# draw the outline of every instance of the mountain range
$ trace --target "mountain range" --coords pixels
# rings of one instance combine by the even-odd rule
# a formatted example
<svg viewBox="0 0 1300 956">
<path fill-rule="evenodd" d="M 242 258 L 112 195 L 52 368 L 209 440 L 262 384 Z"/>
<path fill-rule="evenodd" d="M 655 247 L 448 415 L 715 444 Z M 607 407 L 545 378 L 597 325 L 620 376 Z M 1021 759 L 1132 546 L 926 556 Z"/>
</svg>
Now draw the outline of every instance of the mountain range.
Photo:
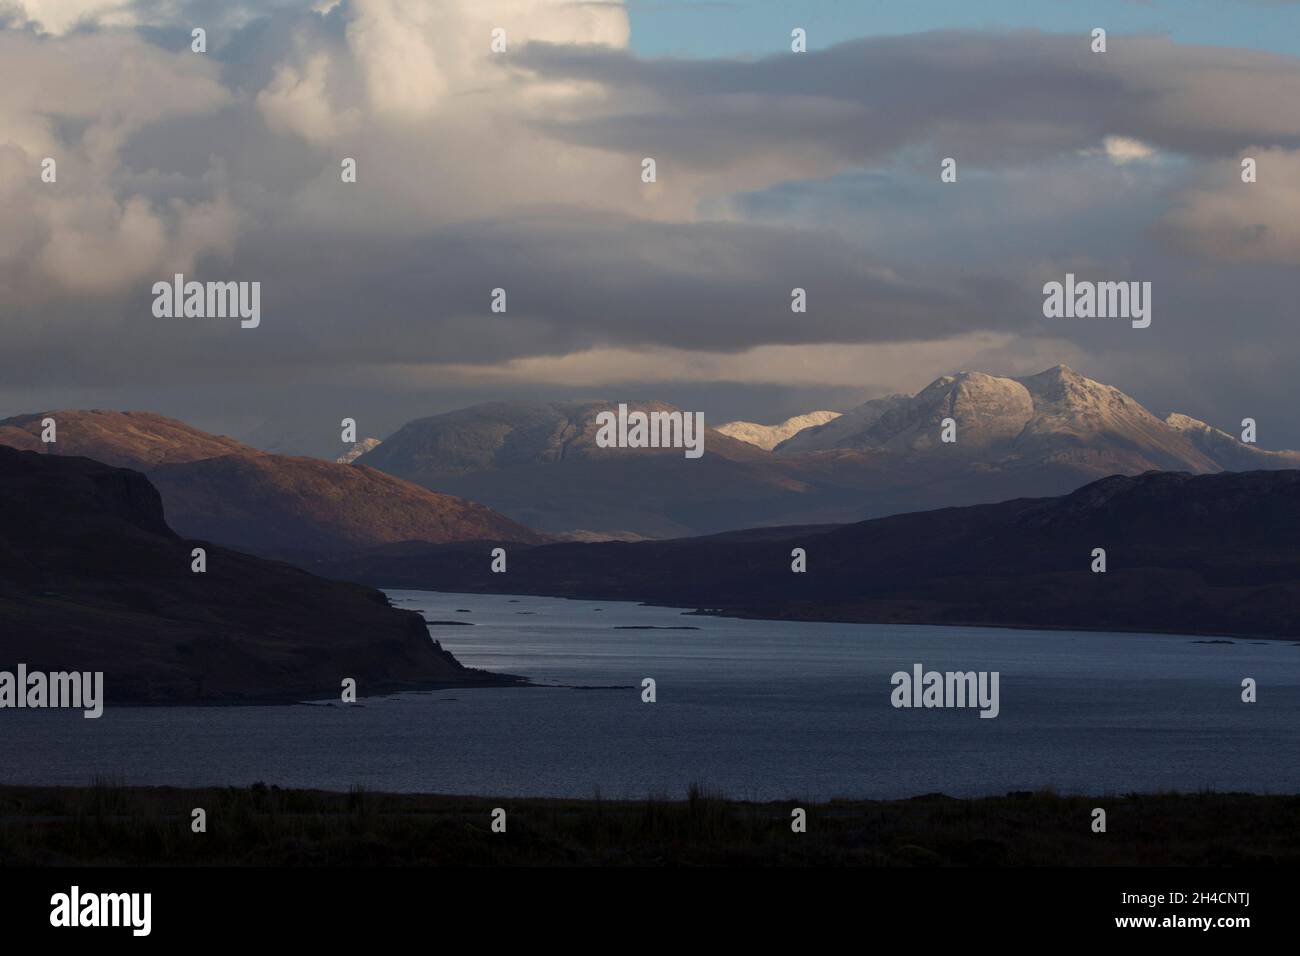
<svg viewBox="0 0 1300 956">
<path fill-rule="evenodd" d="M 373 584 L 642 600 L 771 617 L 1294 635 L 1290 609 L 1300 594 L 1300 453 L 1266 451 L 1182 414 L 1157 417 L 1124 393 L 1059 366 L 1022 379 L 967 372 L 940 378 L 916 395 L 882 397 L 801 427 L 706 429 L 703 458 L 687 459 L 680 448 L 601 447 L 596 417 L 615 403 L 491 403 L 413 421 L 348 463 L 270 454 L 150 412 L 54 411 L 0 420 L 0 452 L 0 593 L 5 659 L 112 671 L 115 659 L 136 658 L 132 671 L 115 670 L 118 692 L 132 699 L 248 699 L 329 689 L 343 664 L 375 683 L 493 679 L 468 673 L 429 642 L 419 621 L 394 613 L 380 593 L 335 583 L 239 551 L 279 557 L 332 578 Z M 488 572 L 488 544 L 509 549 L 509 573 Z M 197 541 L 209 549 L 207 573 L 191 573 L 188 552 Z M 1098 546 L 1108 552 L 1108 572 L 1092 574 L 1088 558 Z M 670 415 L 672 405 L 628 401 L 632 410 Z M 789 569 L 796 547 L 807 552 L 807 572 Z M 40 440 L 46 417 L 57 423 L 57 442 Z M 946 420 L 957 441 L 941 440 Z"/>
<path fill-rule="evenodd" d="M 941 377 L 915 395 L 879 398 L 796 431 L 774 444 L 790 423 L 770 427 L 741 422 L 706 430 L 703 458 L 686 461 L 678 449 L 619 449 L 597 447 L 595 416 L 618 403 L 489 403 L 412 421 L 356 461 L 437 491 L 471 498 L 544 533 L 672 538 L 760 526 L 843 522 L 910 511 L 1064 493 L 1103 476 L 1163 470 L 1197 473 L 1300 467 L 1300 452 L 1268 452 L 1178 413 L 1162 419 L 1118 389 L 1087 378 L 1062 365 L 1031 376 L 1012 378 L 973 372 Z M 673 411 L 660 402 L 629 402 L 633 410 Z M 940 440 L 945 418 L 955 423 L 955 442 Z"/>
<path fill-rule="evenodd" d="M 941 377 L 916 394 L 876 398 L 841 413 L 818 411 L 771 426 L 741 421 L 705 429 L 703 457 L 689 460 L 679 448 L 601 448 L 596 417 L 621 402 L 493 402 L 417 419 L 382 440 L 359 441 L 344 461 L 272 454 L 149 412 L 65 411 L 25 415 L 0 421 L 0 443 L 50 453 L 81 455 L 146 473 L 161 492 L 168 520 L 182 534 L 303 563 L 408 543 L 589 541 L 684 537 L 757 527 L 842 523 L 920 510 L 1062 494 L 1103 476 L 1161 470 L 1196 474 L 1300 467 L 1300 452 L 1265 450 L 1182 414 L 1157 416 L 1120 390 L 1059 366 L 1019 379 L 971 371 Z M 650 414 L 680 411 L 660 401 L 629 401 L 629 409 Z M 40 442 L 41 420 L 55 418 L 59 441 L 49 446 Z M 946 420 L 955 441 L 942 440 Z"/>
<path fill-rule="evenodd" d="M 382 593 L 362 586 L 323 579 L 293 567 L 178 536 L 165 522 L 161 495 L 141 473 L 78 457 L 42 454 L 0 447 L 0 670 L 26 664 L 29 671 L 103 671 L 106 699 L 111 702 L 197 703 L 296 700 L 314 696 L 339 697 L 343 678 L 353 678 L 361 695 L 415 687 L 517 682 L 463 666 L 431 639 L 420 614 L 393 608 Z M 192 553 L 195 545 L 205 548 L 206 571 L 194 572 Z"/>
<path fill-rule="evenodd" d="M 409 540 L 437 542 L 480 539 L 539 542 L 545 538 L 480 504 L 431 491 L 373 469 L 302 457 L 267 454 L 229 438 L 210 434 L 179 421 L 148 412 L 60 410 L 0 420 L 0 444 L 57 455 L 80 456 L 145 473 L 160 492 L 168 522 L 180 534 L 256 553 L 295 558 L 321 556 Z M 41 422 L 48 417 L 56 422 L 56 442 L 43 444 Z"/>
<path fill-rule="evenodd" d="M 382 586 L 639 601 L 726 615 L 798 620 L 1083 629 L 1296 638 L 1300 629 L 1294 610 L 1300 600 L 1300 470 L 1195 475 L 1165 472 L 1103 478 L 1066 495 L 903 514 L 844 525 L 757 529 L 666 541 L 547 544 L 510 549 L 507 574 L 492 573 L 483 554 L 452 545 L 394 557 L 375 554 L 345 560 L 324 572 Z M 1099 570 L 1097 549 L 1104 550 L 1105 570 Z M 805 570 L 795 571 L 800 548 Z"/>
<path fill-rule="evenodd" d="M 727 506 L 739 522 L 759 500 L 799 491 L 779 474 L 761 470 L 770 453 L 707 427 L 705 431 L 703 459 L 687 460 L 679 448 L 602 448 L 597 445 L 597 415 L 619 403 L 548 403 L 496 402 L 411 421 L 355 462 L 432 489 L 482 502 L 526 525 L 549 533 L 572 532 L 631 533 L 654 537 L 687 534 L 710 524 L 709 511 Z M 654 401 L 626 403 L 632 411 L 673 412 L 671 405 Z"/>
</svg>

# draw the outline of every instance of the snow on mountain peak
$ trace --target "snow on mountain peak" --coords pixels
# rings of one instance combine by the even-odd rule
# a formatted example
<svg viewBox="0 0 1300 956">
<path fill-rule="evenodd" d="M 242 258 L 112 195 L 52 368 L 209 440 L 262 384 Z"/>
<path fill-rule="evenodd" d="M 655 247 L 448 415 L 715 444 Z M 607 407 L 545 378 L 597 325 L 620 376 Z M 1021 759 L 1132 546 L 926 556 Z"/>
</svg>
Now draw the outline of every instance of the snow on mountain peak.
<svg viewBox="0 0 1300 956">
<path fill-rule="evenodd" d="M 770 451 L 777 445 L 805 429 L 822 425 L 840 417 L 841 413 L 827 410 L 820 410 L 791 417 L 776 425 L 766 425 L 744 421 L 728 422 L 718 426 L 716 430 L 730 437 Z"/>
</svg>

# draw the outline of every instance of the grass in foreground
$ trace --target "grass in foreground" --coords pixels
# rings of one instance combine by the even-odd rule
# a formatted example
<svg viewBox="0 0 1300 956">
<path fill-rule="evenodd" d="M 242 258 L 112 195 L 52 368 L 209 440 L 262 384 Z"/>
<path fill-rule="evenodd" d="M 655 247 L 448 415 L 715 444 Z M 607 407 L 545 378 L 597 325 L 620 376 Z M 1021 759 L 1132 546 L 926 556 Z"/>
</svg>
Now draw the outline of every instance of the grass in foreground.
<svg viewBox="0 0 1300 956">
<path fill-rule="evenodd" d="M 81 788 L 0 786 L 0 865 L 555 865 L 1178 866 L 1295 865 L 1300 862 L 1300 797 L 1210 793 L 1080 797 L 1038 792 L 965 800 L 933 795 L 898 801 L 754 802 L 731 800 L 695 785 L 685 801 L 657 797 L 644 800 L 493 798 L 375 793 L 358 788 L 346 793 L 266 787 L 187 789 L 125 786 L 101 779 Z M 1091 832 L 1092 808 L 1106 809 L 1108 833 Z M 494 834 L 490 817 L 495 806 L 507 810 L 507 831 Z M 791 832 L 791 809 L 807 810 L 807 833 Z M 206 809 L 207 833 L 191 832 L 192 809 Z"/>
</svg>

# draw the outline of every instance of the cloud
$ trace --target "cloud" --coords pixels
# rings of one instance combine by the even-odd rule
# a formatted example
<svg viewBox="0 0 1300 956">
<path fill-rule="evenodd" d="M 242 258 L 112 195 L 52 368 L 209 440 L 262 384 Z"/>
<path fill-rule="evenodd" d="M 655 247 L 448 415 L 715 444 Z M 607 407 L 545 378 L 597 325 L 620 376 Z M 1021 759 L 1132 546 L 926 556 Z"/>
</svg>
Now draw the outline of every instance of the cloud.
<svg viewBox="0 0 1300 956">
<path fill-rule="evenodd" d="M 313 3 L 309 0 L 0 0 L 0 26 L 7 20 L 12 24 L 45 35 L 60 36 L 79 31 L 139 28 L 183 28 L 187 46 L 191 28 L 201 26 L 211 34 L 232 30 L 279 9 L 313 8 L 324 14 L 339 3 L 325 0 Z"/>
<path fill-rule="evenodd" d="M 109 26 L 135 25 L 139 22 L 135 3 L 128 0 L 20 0 L 16 2 L 10 2 L 11 15 L 21 23 L 25 21 L 30 22 L 42 32 L 50 34 L 63 34 L 78 26 L 99 24 Z"/>
<path fill-rule="evenodd" d="M 1139 141 L 1128 137 L 1108 136 L 1103 140 L 1103 149 L 1108 158 L 1113 162 L 1120 165 L 1152 158 L 1155 154 L 1154 149 Z"/>
<path fill-rule="evenodd" d="M 356 107 L 338 108 L 331 103 L 328 92 L 331 65 L 329 55 L 318 53 L 309 57 L 300 66 L 284 63 L 279 66 L 270 85 L 257 95 L 258 106 L 269 127 L 276 132 L 299 136 L 314 142 L 329 142 L 356 130 L 359 124 L 360 112 Z"/>
<path fill-rule="evenodd" d="M 80 34 L 54 41 L 28 32 L 0 31 L 0 60 L 6 64 L 6 83 L 0 87 L 0 213 L 10 234 L 0 246 L 0 275 L 11 307 L 46 299 L 62 290 L 75 294 L 118 292 L 159 269 L 190 266 L 199 254 L 233 249 L 237 214 L 227 199 L 217 194 L 198 202 L 167 196 L 154 198 L 132 190 L 120 164 L 121 147 L 136 131 L 169 118 L 207 113 L 229 102 L 228 92 L 217 82 L 214 69 L 200 58 L 168 54 L 129 34 Z M 43 162 L 53 160 L 54 183 L 42 180 Z"/>
<path fill-rule="evenodd" d="M 1256 160 L 1257 182 L 1243 183 L 1241 163 L 1233 159 L 1212 164 L 1198 175 L 1196 184 L 1179 194 L 1178 203 L 1162 220 L 1158 230 L 1170 244 L 1211 261 L 1300 265 L 1300 151 L 1246 148 L 1242 154 Z"/>
<path fill-rule="evenodd" d="M 208 56 L 176 42 L 211 4 L 156 2 L 62 6 L 57 28 L 0 30 L 0 55 L 14 80 L 0 89 L 0 281 L 8 309 L 0 374 L 7 382 L 282 384 L 287 378 L 384 383 L 399 370 L 437 371 L 458 381 L 599 384 L 614 375 L 647 380 L 849 385 L 854 374 L 888 383 L 955 363 L 1024 372 L 1061 360 L 1089 368 L 1140 362 L 1174 345 L 1212 358 L 1224 354 L 1217 310 L 1241 294 L 1241 265 L 1259 266 L 1246 290 L 1264 330 L 1280 325 L 1286 286 L 1268 267 L 1296 262 L 1300 137 L 1300 65 L 1291 57 L 1112 35 L 1109 54 L 1089 53 L 1086 35 L 939 33 L 862 40 L 815 52 L 750 60 L 651 60 L 630 51 L 628 11 L 619 4 L 529 0 L 343 0 L 221 5 Z M 1158 282 L 1155 331 L 1144 340 L 1098 324 L 1054 325 L 1041 320 L 1041 283 L 1070 269 Z M 255 333 L 210 320 L 164 321 L 150 316 L 148 286 L 174 272 L 263 282 L 263 324 Z M 1260 155 L 1261 183 L 1243 188 L 1234 166 L 1243 148 Z M 959 182 L 940 184 L 938 158 L 958 158 Z M 40 183 L 41 157 L 59 158 L 59 183 Z M 657 158 L 659 182 L 641 182 L 641 157 Z M 808 290 L 808 313 L 790 312 L 791 288 Z M 508 290 L 507 314 L 487 308 L 495 287 Z M 358 182 L 340 182 L 342 158 L 357 159 Z M 493 29 L 506 30 L 508 53 L 491 52 Z"/>
<path fill-rule="evenodd" d="M 524 65 L 547 77 L 600 83 L 614 107 L 594 116 L 550 121 L 552 132 L 576 142 L 669 157 L 688 168 L 740 175 L 776 157 L 827 170 L 874 163 L 910 145 L 929 144 L 939 153 L 982 164 L 1015 165 L 1098 146 L 1108 137 L 1136 140 L 1162 150 L 1196 156 L 1221 156 L 1249 143 L 1300 146 L 1300 75 L 1295 58 L 1255 51 L 1185 46 L 1159 37 L 1117 37 L 1106 54 L 1091 53 L 1085 37 L 1023 31 L 1009 34 L 944 32 L 851 41 L 818 53 L 776 56 L 754 61 L 646 61 L 626 53 L 537 46 L 525 52 Z"/>
<path fill-rule="evenodd" d="M 702 382 L 815 387 L 842 386 L 858 390 L 866 382 L 883 391 L 915 391 L 954 368 L 994 370 L 1002 374 L 1032 374 L 1057 362 L 1079 361 L 1084 353 L 1068 342 L 1042 339 L 1028 349 L 1019 348 L 1016 335 L 981 332 L 928 341 L 842 345 L 765 345 L 727 354 L 668 348 L 598 348 L 555 356 L 530 356 L 488 366 L 458 364 L 396 365 L 389 369 L 392 382 L 408 386 L 455 383 L 508 385 L 537 384 L 595 389 L 633 382 L 646 385 Z"/>
</svg>

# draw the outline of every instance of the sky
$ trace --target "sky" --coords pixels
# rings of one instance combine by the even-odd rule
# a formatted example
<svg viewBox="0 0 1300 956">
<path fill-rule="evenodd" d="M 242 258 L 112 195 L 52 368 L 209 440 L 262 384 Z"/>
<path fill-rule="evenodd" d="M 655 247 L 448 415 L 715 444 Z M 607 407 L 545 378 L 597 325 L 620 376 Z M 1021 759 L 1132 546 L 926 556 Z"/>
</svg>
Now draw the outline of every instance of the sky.
<svg viewBox="0 0 1300 956">
<path fill-rule="evenodd" d="M 1128 392 L 1159 415 L 1178 410 L 1229 430 L 1253 416 L 1262 447 L 1300 447 L 1296 271 L 1300 254 L 1300 3 L 1239 0 L 1153 2 L 735 2 L 484 0 L 0 0 L 0 416 L 70 407 L 148 408 L 279 451 L 329 453 L 344 416 L 381 439 L 408 420 L 487 400 L 661 399 L 721 420 L 766 421 L 920 388 L 963 368 L 1017 376 L 1061 363 Z M 1151 282 L 1153 323 L 1044 317 L 1042 286 L 1070 273 L 1088 280 Z M 260 282 L 261 323 L 155 316 L 153 286 L 179 272 L 191 280 Z M 806 289 L 807 312 L 791 311 L 792 289 Z M 791 51 L 792 29 L 806 30 L 807 52 Z M 1258 181 L 1242 182 L 1242 158 L 1255 160 Z M 1093 28 L 1107 30 L 1107 51 L 1091 50 Z M 190 49 L 195 26 L 206 30 L 206 51 Z M 944 159 L 956 160 L 956 182 L 940 179 Z M 356 160 L 356 182 L 343 182 L 343 160 Z M 655 182 L 642 181 L 645 157 L 656 160 Z M 505 289 L 505 312 L 490 308 L 496 288 Z"/>
<path fill-rule="evenodd" d="M 772 52 L 796 25 L 808 30 L 810 50 L 862 37 L 896 35 L 943 29 L 994 30 L 1037 29 L 1049 32 L 1087 33 L 1097 25 L 1122 34 L 1163 34 L 1180 43 L 1244 47 L 1294 55 L 1300 54 L 1300 3 L 1289 0 L 1007 0 L 698 0 L 630 0 L 626 4 L 632 27 L 631 46 L 639 55 L 685 57 L 760 56 Z"/>
</svg>

